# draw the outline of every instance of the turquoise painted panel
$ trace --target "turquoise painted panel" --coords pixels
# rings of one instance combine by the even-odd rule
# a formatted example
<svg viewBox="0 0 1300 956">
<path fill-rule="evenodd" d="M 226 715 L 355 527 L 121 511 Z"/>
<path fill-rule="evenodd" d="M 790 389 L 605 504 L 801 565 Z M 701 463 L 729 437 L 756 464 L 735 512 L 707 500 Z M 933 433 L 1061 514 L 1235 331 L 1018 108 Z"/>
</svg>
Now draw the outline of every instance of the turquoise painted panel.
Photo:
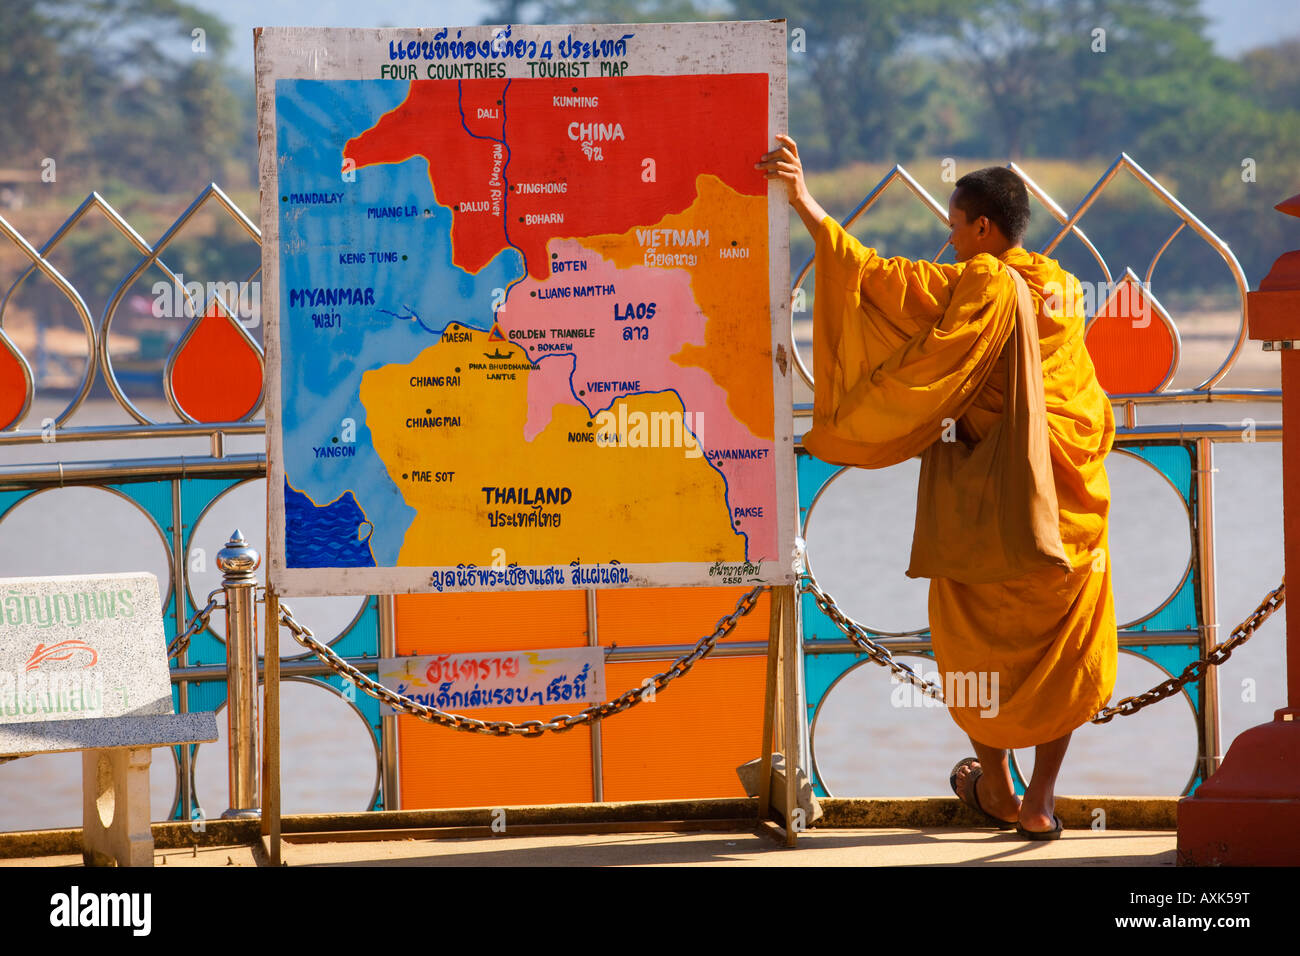
<svg viewBox="0 0 1300 956">
<path fill-rule="evenodd" d="M 1123 649 L 1140 656 L 1165 669 L 1173 677 L 1179 676 L 1185 668 L 1199 657 L 1199 644 L 1146 645 L 1127 647 Z M 1200 703 L 1197 682 L 1185 686 L 1192 703 L 1193 712 L 1200 712 Z M 1161 702 L 1160 706 L 1175 706 L 1171 703 Z"/>
<path fill-rule="evenodd" d="M 1189 632 L 1189 641 L 1196 642 L 1199 631 L 1196 603 L 1195 573 L 1187 575 L 1174 598 L 1163 609 L 1125 632 L 1138 633 L 1148 630 L 1181 631 Z"/>
<path fill-rule="evenodd" d="M 830 464 L 815 458 L 800 448 L 796 453 L 797 480 L 801 528 L 806 517 L 807 509 L 823 486 L 840 470 L 842 466 Z"/>
<path fill-rule="evenodd" d="M 188 556 L 195 526 L 201 514 L 216 499 L 228 490 L 247 479 L 235 479 L 227 478 L 213 479 L 202 478 L 198 479 L 184 479 L 181 483 L 182 544 L 184 553 Z M 213 615 L 208 628 L 193 637 L 186 662 L 192 666 L 224 664 L 226 660 L 224 641 L 217 638 L 213 632 L 213 627 L 224 627 L 224 612 L 217 610 Z M 186 621 L 199 609 L 186 599 Z M 207 594 L 195 594 L 195 600 L 204 601 Z M 214 554 L 209 559 L 216 559 Z"/>
<path fill-rule="evenodd" d="M 1177 445 L 1117 445 L 1114 449 L 1126 451 L 1151 462 L 1174 486 L 1183 497 L 1183 501 L 1192 501 L 1192 451 L 1190 446 L 1182 444 Z"/>
<path fill-rule="evenodd" d="M 1181 444 L 1141 445 L 1121 445 L 1116 447 L 1144 459 L 1153 465 L 1172 482 L 1184 499 L 1190 503 L 1191 497 L 1192 452 L 1188 445 Z"/>
<path fill-rule="evenodd" d="M 842 466 L 829 464 L 813 457 L 801 449 L 796 452 L 800 529 L 804 528 L 811 504 L 827 483 L 842 471 Z M 843 639 L 843 635 L 833 623 L 818 609 L 814 597 L 803 593 L 800 597 L 800 607 L 803 623 L 802 635 L 805 642 L 814 643 L 818 641 Z"/>
<path fill-rule="evenodd" d="M 814 723 L 817 710 L 832 684 L 857 661 L 866 659 L 864 655 L 828 654 L 815 654 L 805 653 L 803 656 L 805 671 L 804 677 L 807 706 L 807 720 L 810 730 L 810 735 L 815 736 L 816 729 Z M 821 798 L 829 795 L 814 768 L 810 767 L 809 771 L 814 792 Z"/>
<path fill-rule="evenodd" d="M 174 578 L 174 570 L 171 566 L 171 486 L 169 480 L 147 482 L 111 484 L 104 487 L 116 491 L 132 501 L 146 513 L 156 528 L 168 560 L 168 566 Z M 169 643 L 176 632 L 177 603 L 172 580 L 159 581 L 164 623 L 163 629 L 165 642 Z"/>
<path fill-rule="evenodd" d="M 170 544 L 170 532 L 172 520 L 171 484 L 168 480 L 111 484 L 104 486 L 129 498 L 140 506 L 152 519 L 158 528 L 164 542 Z"/>
<path fill-rule="evenodd" d="M 1195 541 L 1195 518 L 1192 483 L 1194 450 L 1190 445 L 1179 444 L 1124 446 L 1125 450 L 1150 463 L 1173 484 L 1189 509 L 1189 534 L 1191 541 Z M 1195 643 L 1199 625 L 1197 613 L 1195 575 L 1190 572 L 1180 585 L 1174 598 L 1156 614 L 1138 624 L 1133 630 L 1137 632 L 1149 630 L 1189 631 L 1189 641 Z M 1166 596 L 1160 595 L 1154 599 L 1153 606 Z"/>
<path fill-rule="evenodd" d="M 215 711 L 225 703 L 227 698 L 226 682 L 222 679 L 189 682 L 188 689 L 189 712 Z"/>
<path fill-rule="evenodd" d="M 364 610 L 356 620 L 331 646 L 340 655 L 346 657 L 378 657 L 378 598 L 371 596 L 366 598 Z"/>
<path fill-rule="evenodd" d="M 184 524 L 184 543 L 188 549 L 194 528 L 200 516 L 210 503 L 226 491 L 238 484 L 257 479 L 237 478 L 186 478 L 181 483 L 181 502 L 182 520 Z"/>
<path fill-rule="evenodd" d="M 0 492 L 0 521 L 15 506 L 24 499 L 35 492 L 31 490 L 18 490 L 10 491 Z"/>
</svg>

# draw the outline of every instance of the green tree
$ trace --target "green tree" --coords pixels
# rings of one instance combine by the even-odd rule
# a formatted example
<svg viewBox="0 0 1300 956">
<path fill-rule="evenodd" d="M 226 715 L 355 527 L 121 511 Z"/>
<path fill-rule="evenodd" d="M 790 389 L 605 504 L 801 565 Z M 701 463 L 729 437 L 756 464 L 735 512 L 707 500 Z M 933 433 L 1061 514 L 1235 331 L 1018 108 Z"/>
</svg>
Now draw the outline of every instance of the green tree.
<svg viewBox="0 0 1300 956">
<path fill-rule="evenodd" d="M 984 150 L 1018 158 L 1027 155 L 1094 155 L 1130 147 L 1137 132 L 1231 80 L 1229 65 L 1213 53 L 1196 0 L 976 0 L 942 28 L 951 42 L 951 67 L 976 77 L 982 94 L 977 105 L 988 134 Z"/>
<path fill-rule="evenodd" d="M 1266 108 L 1282 110 L 1294 110 L 1300 107 L 1300 36 L 1250 51 L 1241 58 L 1241 64 L 1246 75 L 1250 93 Z"/>
<path fill-rule="evenodd" d="M 48 155 L 58 162 L 59 185 L 81 193 L 113 180 L 159 189 L 193 188 L 222 170 L 220 138 L 238 141 L 238 112 L 225 81 L 221 58 L 229 43 L 228 27 L 212 16 L 179 0 L 35 0 L 26 4 L 0 3 L 0 87 L 6 94 L 0 104 L 1 165 Z"/>
<path fill-rule="evenodd" d="M 64 33 L 57 21 L 40 5 L 0 3 L 0 87 L 5 92 L 0 99 L 0 166 L 28 166 L 70 144 L 79 145 L 77 119 L 83 108 L 82 96 L 78 85 L 65 69 L 66 59 L 59 45 Z"/>
</svg>

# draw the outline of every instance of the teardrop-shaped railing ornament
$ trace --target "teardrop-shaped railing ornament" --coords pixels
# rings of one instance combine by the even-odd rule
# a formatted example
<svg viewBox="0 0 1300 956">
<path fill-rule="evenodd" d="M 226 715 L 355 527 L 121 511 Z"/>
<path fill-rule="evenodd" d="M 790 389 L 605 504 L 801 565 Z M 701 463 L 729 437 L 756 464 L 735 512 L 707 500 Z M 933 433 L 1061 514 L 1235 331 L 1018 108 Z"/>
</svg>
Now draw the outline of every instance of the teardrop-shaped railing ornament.
<svg viewBox="0 0 1300 956">
<path fill-rule="evenodd" d="M 117 311 L 131 285 L 149 268 L 156 263 L 161 266 L 160 254 L 176 238 L 189 220 L 209 202 L 215 202 L 254 242 L 261 243 L 261 231 L 215 183 L 209 183 L 172 224 L 153 247 L 145 245 L 140 250 L 143 254 L 135 266 L 120 282 L 107 303 L 100 326 L 98 351 L 106 382 L 116 401 L 140 424 L 158 424 L 132 403 L 117 380 L 108 346 L 110 328 Z M 171 355 L 163 376 L 163 385 L 173 408 L 184 421 L 195 422 L 200 421 L 186 413 L 172 395 L 171 370 L 181 347 L 194 331 L 197 323 L 192 324 Z M 190 302 L 191 296 L 171 270 L 163 269 L 177 288 L 179 296 Z M 262 361 L 260 348 L 243 331 L 242 326 L 238 330 L 257 353 L 259 365 Z M 248 281 L 260 271 L 259 265 Z M 260 407 L 259 401 L 248 414 Z M 201 306 L 195 302 L 192 307 L 196 310 Z"/>
<path fill-rule="evenodd" d="M 1241 351 L 1247 338 L 1246 307 L 1247 281 L 1239 262 L 1229 246 L 1152 176 L 1126 153 L 1121 152 L 1081 201 L 1058 232 L 1041 250 L 1044 255 L 1049 255 L 1079 221 L 1094 202 L 1121 170 L 1126 170 L 1182 221 L 1157 252 L 1147 272 L 1148 281 L 1157 261 L 1184 227 L 1188 227 L 1219 255 L 1236 285 L 1240 301 L 1240 317 L 1236 334 L 1228 354 L 1218 368 L 1204 381 L 1189 391 L 1198 392 L 1210 390 L 1229 372 Z"/>
<path fill-rule="evenodd" d="M 47 258 L 47 254 L 92 203 L 89 197 L 54 235 L 38 251 L 6 220 L 0 216 L 0 235 L 10 240 L 27 259 L 30 265 L 19 276 L 0 299 L 0 327 L 2 327 L 4 314 L 16 290 L 28 276 L 39 270 L 69 302 L 81 320 L 87 343 L 86 365 L 76 392 L 61 412 L 52 419 L 55 427 L 62 427 L 85 399 L 92 387 L 97 366 L 95 359 L 95 330 L 88 306 L 78 291 Z M 11 367 L 0 375 L 14 375 L 11 387 L 17 390 L 19 386 L 18 373 L 25 376 L 27 394 L 19 413 L 0 428 L 6 430 L 17 425 L 30 407 L 32 384 L 31 368 L 6 336 L 5 345 L 11 357 L 18 357 L 21 368 Z"/>
<path fill-rule="evenodd" d="M 15 427 L 21 422 L 30 408 L 33 390 L 33 381 L 30 364 L 0 328 L 0 431 Z"/>
<path fill-rule="evenodd" d="M 876 185 L 840 224 L 845 230 L 849 230 L 857 219 L 869 211 L 895 181 L 899 182 L 911 192 L 944 227 L 950 226 L 946 210 L 902 165 L 895 165 Z M 1064 225 L 1063 233 L 1073 233 L 1097 261 L 1109 282 L 1110 276 L 1109 267 L 1093 243 L 1075 222 L 1066 223 L 1069 217 L 1060 206 L 1019 167 L 1012 162 L 1007 166 L 1021 178 L 1030 194 L 1037 198 L 1058 223 Z M 814 388 L 813 376 L 805 364 L 793 331 L 795 313 L 792 307 L 791 316 L 792 333 L 791 340 L 795 369 L 810 389 Z M 794 278 L 791 287 L 792 304 L 804 281 L 814 264 L 815 256 L 810 256 Z M 950 243 L 947 237 L 931 259 L 938 261 Z"/>
<path fill-rule="evenodd" d="M 1096 370 L 1098 381 L 1109 395 L 1162 392 L 1174 376 L 1181 358 L 1181 340 L 1176 327 L 1166 311 L 1130 267 L 1113 287 L 1107 299 L 1088 322 L 1085 334 L 1085 343 Z"/>
<path fill-rule="evenodd" d="M 245 419 L 261 406 L 264 380 L 264 363 L 261 351 L 243 328 L 220 303 L 213 301 L 201 316 L 196 316 L 169 356 L 164 378 L 167 396 L 173 408 L 183 420 L 198 423 L 231 422 Z"/>
</svg>

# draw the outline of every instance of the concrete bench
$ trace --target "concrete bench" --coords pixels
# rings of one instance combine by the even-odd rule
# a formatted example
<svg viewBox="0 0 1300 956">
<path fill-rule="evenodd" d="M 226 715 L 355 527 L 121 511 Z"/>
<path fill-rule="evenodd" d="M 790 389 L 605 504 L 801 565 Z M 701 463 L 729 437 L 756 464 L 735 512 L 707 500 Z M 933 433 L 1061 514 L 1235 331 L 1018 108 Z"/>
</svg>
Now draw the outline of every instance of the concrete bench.
<svg viewBox="0 0 1300 956">
<path fill-rule="evenodd" d="M 211 742 L 218 738 L 213 712 L 174 714 L 157 577 L 144 573 L 0 579 L 0 760 L 43 753 L 83 751 L 83 857 L 87 865 L 153 866 L 153 840 L 150 825 L 149 769 L 153 747 Z"/>
</svg>

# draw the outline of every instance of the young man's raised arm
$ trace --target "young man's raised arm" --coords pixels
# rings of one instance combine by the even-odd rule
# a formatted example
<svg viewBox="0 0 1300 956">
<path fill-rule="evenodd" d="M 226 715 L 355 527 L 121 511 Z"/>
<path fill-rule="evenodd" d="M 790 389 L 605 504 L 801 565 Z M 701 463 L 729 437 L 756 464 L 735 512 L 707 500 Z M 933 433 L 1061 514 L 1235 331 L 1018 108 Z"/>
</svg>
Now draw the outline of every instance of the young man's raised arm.
<svg viewBox="0 0 1300 956">
<path fill-rule="evenodd" d="M 837 221 L 826 213 L 807 188 L 796 144 L 790 137 L 778 133 L 776 138 L 782 145 L 763 156 L 756 166 L 766 170 L 769 179 L 780 179 L 786 187 L 788 200 L 819 247 L 828 241 L 844 254 L 854 257 L 861 265 L 861 292 L 863 300 L 873 306 L 899 329 L 909 334 L 939 320 L 950 302 L 952 285 L 961 272 L 961 267 L 899 257 L 884 259 L 844 231 Z"/>
</svg>

